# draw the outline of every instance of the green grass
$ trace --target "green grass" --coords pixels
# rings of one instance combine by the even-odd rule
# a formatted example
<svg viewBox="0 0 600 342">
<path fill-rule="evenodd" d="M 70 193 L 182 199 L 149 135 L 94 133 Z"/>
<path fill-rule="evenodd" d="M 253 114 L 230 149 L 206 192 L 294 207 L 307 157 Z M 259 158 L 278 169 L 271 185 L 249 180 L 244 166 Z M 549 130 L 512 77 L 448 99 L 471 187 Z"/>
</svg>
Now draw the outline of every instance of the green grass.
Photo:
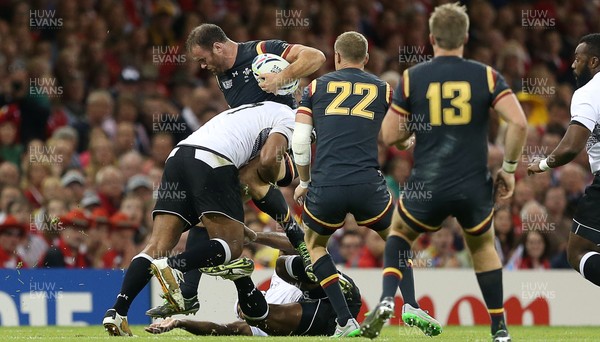
<svg viewBox="0 0 600 342">
<path fill-rule="evenodd" d="M 84 327 L 0 327 L 0 340 L 80 341 L 85 340 L 102 340 L 109 339 L 101 326 L 88 326 Z M 461 341 L 491 341 L 489 334 L 489 328 L 481 326 L 473 327 L 453 327 L 445 327 L 443 333 L 433 339 L 425 336 L 416 328 L 398 327 L 386 327 L 381 336 L 374 341 Z M 514 341 L 598 341 L 598 327 L 510 327 L 511 335 Z M 137 337 L 133 340 L 138 341 L 143 340 L 166 341 L 233 341 L 237 342 L 248 341 L 332 341 L 326 337 L 270 337 L 266 339 L 258 337 L 198 337 L 181 330 L 177 330 L 161 335 L 152 335 L 145 332 L 141 326 L 134 326 L 132 330 Z M 369 341 L 365 338 L 359 338 L 354 341 Z"/>
</svg>

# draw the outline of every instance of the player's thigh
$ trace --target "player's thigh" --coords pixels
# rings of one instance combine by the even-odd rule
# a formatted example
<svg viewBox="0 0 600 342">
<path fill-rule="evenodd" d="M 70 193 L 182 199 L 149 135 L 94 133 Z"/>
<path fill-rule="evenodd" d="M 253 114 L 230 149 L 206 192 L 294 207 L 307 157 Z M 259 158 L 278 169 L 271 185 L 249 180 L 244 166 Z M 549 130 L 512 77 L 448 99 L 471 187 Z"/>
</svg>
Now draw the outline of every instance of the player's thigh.
<svg viewBox="0 0 600 342">
<path fill-rule="evenodd" d="M 303 311 L 300 303 L 290 303 L 286 304 L 269 304 L 269 313 L 266 319 L 258 323 L 256 326 L 271 336 L 282 336 L 295 335 L 296 330 L 297 330 L 302 322 Z"/>
<path fill-rule="evenodd" d="M 441 196 L 437 196 L 429 191 L 423 190 L 412 190 L 410 191 L 404 191 L 399 200 L 396 212 L 401 220 L 393 219 L 393 231 L 398 229 L 402 223 L 407 227 L 419 234 L 421 233 L 434 232 L 440 229 L 442 223 L 450 214 L 446 198 Z"/>
<path fill-rule="evenodd" d="M 493 180 L 489 178 L 481 182 L 474 182 L 464 185 L 460 198 L 451 201 L 449 205 L 451 209 L 451 214 L 456 217 L 466 236 L 474 236 L 472 237 L 482 236 L 491 229 L 492 224 L 494 203 L 493 200 Z M 487 241 L 483 237 L 480 241 Z"/>
<path fill-rule="evenodd" d="M 348 199 L 342 188 L 338 186 L 316 187 L 310 186 L 304 202 L 303 222 L 307 228 L 321 236 L 329 236 L 343 226 L 348 209 Z"/>
<path fill-rule="evenodd" d="M 237 169 L 232 165 L 228 165 L 215 168 L 211 168 L 205 172 L 205 181 L 202 187 L 194 187 L 191 200 L 198 216 L 202 221 L 208 232 L 210 238 L 219 238 L 227 242 L 231 250 L 232 258 L 237 258 L 241 252 L 242 248 L 244 227 L 243 229 L 244 214 Z"/>
<path fill-rule="evenodd" d="M 177 147 L 171 153 L 165 164 L 160 184 L 155 193 L 156 202 L 152 214 L 154 219 L 161 213 L 179 216 L 190 227 L 194 226 L 199 223 L 199 218 L 195 210 L 193 203 L 190 199 L 192 195 L 194 187 L 202 187 L 204 179 L 203 174 L 208 166 L 201 162 L 194 159 L 194 149 L 190 147 Z M 197 176 L 190 182 L 189 175 L 185 171 L 185 167 L 190 164 L 190 160 L 194 164 L 193 166 L 199 168 Z M 155 224 L 153 230 L 158 229 L 162 229 L 161 226 Z"/>
<path fill-rule="evenodd" d="M 584 196 L 579 200 L 576 211 L 573 218 L 573 223 L 567 250 L 569 263 L 574 267 L 578 267 L 582 256 L 589 251 L 599 251 L 600 239 L 600 215 L 597 214 L 598 208 L 600 208 L 600 176 L 596 176 L 592 184 L 586 188 Z"/>
<path fill-rule="evenodd" d="M 352 195 L 349 196 L 350 201 L 349 210 L 354 216 L 358 225 L 367 227 L 378 232 L 384 231 L 391 226 L 393 211 L 393 200 L 391 195 L 383 178 L 382 181 L 377 183 L 370 183 L 353 185 L 351 191 Z"/>
</svg>

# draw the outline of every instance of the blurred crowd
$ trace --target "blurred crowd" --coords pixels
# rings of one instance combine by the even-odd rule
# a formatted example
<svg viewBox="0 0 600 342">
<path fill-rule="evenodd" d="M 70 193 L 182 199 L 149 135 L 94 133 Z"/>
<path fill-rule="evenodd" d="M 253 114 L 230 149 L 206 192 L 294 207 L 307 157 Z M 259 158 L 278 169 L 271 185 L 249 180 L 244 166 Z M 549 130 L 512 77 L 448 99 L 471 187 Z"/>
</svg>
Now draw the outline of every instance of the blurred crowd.
<svg viewBox="0 0 600 342">
<path fill-rule="evenodd" d="M 427 0 L 296 1 L 240 0 L 40 0 L 22 1 L 0 0 L 0 268 L 39 267 L 67 267 L 126 268 L 131 258 L 141 250 L 152 228 L 151 212 L 166 158 L 174 145 L 228 106 L 213 76 L 187 57 L 183 42 L 192 28 L 204 22 L 218 23 L 233 41 L 280 39 L 321 49 L 328 59 L 314 77 L 333 70 L 333 42 L 339 33 L 353 29 L 364 34 L 370 42 L 368 70 L 396 87 L 403 69 L 433 57 L 428 41 L 428 16 L 433 7 L 445 1 Z M 570 120 L 569 107 L 575 84 L 570 67 L 575 46 L 583 34 L 600 31 L 598 2 L 578 0 L 518 1 L 465 1 L 472 22 L 465 56 L 489 64 L 501 72 L 521 102 L 530 123 L 527 142 L 516 175 L 516 192 L 510 201 L 498 202 L 494 216 L 498 251 L 507 269 L 566 268 L 565 247 L 575 206 L 591 178 L 585 152 L 567 166 L 535 176 L 526 176 L 525 167 L 531 159 L 551 152 L 563 136 Z M 448 218 L 439 232 L 422 236 L 413 249 L 415 267 L 465 267 L 471 265 L 457 221 Z M 337 263 L 350 267 L 381 267 L 384 244 L 374 233 L 359 227 L 350 215 L 344 228 L 336 232 L 329 248 Z M 398 197 L 411 170 L 412 153 L 380 147 L 380 162 L 392 193 Z M 502 166 L 504 124 L 491 119 L 489 142 L 489 167 L 492 174 Z M 276 223 L 251 205 L 246 205 L 246 224 L 257 231 L 278 230 Z M 249 244 L 243 254 L 255 259 L 260 267 L 272 267 L 278 251 Z M 281 189 L 298 217 L 302 209 L 292 202 L 293 186 Z M 185 200 L 185 189 L 174 189 L 173 195 Z M 183 250 L 185 234 L 176 250 Z"/>
</svg>

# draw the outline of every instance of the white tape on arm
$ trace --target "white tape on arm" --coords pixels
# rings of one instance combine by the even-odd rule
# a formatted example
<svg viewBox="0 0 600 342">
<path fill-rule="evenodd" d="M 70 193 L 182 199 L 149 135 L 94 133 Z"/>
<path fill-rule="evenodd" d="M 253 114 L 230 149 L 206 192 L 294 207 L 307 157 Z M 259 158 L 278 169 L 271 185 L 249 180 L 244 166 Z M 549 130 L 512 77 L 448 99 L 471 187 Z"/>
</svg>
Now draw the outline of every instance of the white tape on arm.
<svg viewBox="0 0 600 342">
<path fill-rule="evenodd" d="M 294 156 L 294 160 L 297 165 L 309 165 L 311 157 L 311 140 L 310 138 L 313 126 L 309 124 L 300 123 L 296 122 L 292 139 L 292 148 Z"/>
</svg>

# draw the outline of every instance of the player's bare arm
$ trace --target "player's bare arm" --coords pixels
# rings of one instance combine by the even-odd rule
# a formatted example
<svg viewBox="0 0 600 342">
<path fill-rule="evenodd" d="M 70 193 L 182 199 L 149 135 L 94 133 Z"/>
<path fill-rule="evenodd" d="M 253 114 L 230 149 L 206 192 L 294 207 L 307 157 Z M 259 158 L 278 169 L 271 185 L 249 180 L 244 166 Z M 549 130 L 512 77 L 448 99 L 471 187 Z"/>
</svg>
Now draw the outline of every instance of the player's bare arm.
<svg viewBox="0 0 600 342">
<path fill-rule="evenodd" d="M 313 124 L 312 118 L 308 115 L 304 114 L 296 114 L 296 124 L 292 141 L 295 164 L 296 162 L 300 183 L 295 190 L 294 195 L 294 200 L 302 204 L 308 190 L 308 185 L 311 179 L 310 172 L 311 135 Z"/>
<path fill-rule="evenodd" d="M 185 330 L 195 335 L 215 335 L 220 336 L 239 335 L 252 336 L 252 332 L 248 324 L 242 321 L 234 322 L 226 324 L 219 324 L 210 322 L 196 321 L 184 319 L 178 319 L 168 318 L 163 321 L 155 323 L 153 323 L 144 330 L 153 334 L 161 334 L 172 330 L 178 328 Z"/>
<path fill-rule="evenodd" d="M 401 150 L 405 150 L 411 147 L 414 142 L 414 137 L 412 132 L 408 128 L 407 122 L 408 120 L 406 115 L 400 115 L 390 108 L 386 114 L 383 121 L 381 131 L 381 139 L 386 146 L 395 146 Z"/>
<path fill-rule="evenodd" d="M 291 64 L 280 73 L 270 73 L 262 74 L 261 77 L 265 79 L 258 85 L 265 91 L 271 93 L 275 93 L 279 87 L 299 78 L 307 76 L 315 72 L 322 66 L 325 61 L 325 56 L 320 50 L 302 45 L 298 44 L 291 45 L 289 53 L 284 57 Z"/>
<path fill-rule="evenodd" d="M 527 129 L 527 122 L 523 111 L 515 95 L 513 94 L 508 94 L 499 99 L 494 108 L 507 123 L 507 128 L 505 138 L 505 150 L 503 166 L 496 175 L 495 182 L 495 186 L 501 199 L 506 199 L 511 197 L 514 191 L 515 183 L 514 174 L 526 139 Z"/>
<path fill-rule="evenodd" d="M 256 232 L 256 237 L 253 242 L 280 250 L 286 254 L 291 255 L 298 254 L 294 248 L 285 234 L 280 232 Z"/>
<path fill-rule="evenodd" d="M 530 163 L 528 167 L 528 174 L 540 173 L 552 168 L 558 167 L 566 164 L 573 160 L 584 148 L 591 133 L 587 128 L 574 121 L 569 126 L 565 135 L 555 150 L 550 153 L 545 159 L 539 158 Z"/>
</svg>

